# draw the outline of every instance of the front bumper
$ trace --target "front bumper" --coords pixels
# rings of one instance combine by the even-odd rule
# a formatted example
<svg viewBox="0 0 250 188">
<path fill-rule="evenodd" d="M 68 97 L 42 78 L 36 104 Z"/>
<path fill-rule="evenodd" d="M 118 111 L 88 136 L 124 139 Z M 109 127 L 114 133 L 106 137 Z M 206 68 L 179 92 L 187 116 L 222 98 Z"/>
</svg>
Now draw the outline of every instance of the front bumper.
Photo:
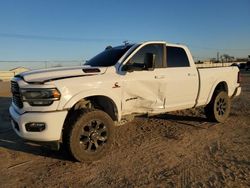
<svg viewBox="0 0 250 188">
<path fill-rule="evenodd" d="M 10 106 L 9 111 L 12 120 L 11 121 L 12 126 L 17 135 L 24 139 L 34 141 L 48 142 L 52 141 L 56 141 L 60 140 L 63 126 L 65 120 L 67 115 L 68 111 L 43 112 L 28 112 L 20 115 L 20 114 L 16 112 L 13 106 Z M 26 123 L 30 123 L 31 122 L 42 122 L 46 124 L 45 130 L 44 130 L 40 132 L 30 132 L 26 130 L 25 125 Z"/>
</svg>

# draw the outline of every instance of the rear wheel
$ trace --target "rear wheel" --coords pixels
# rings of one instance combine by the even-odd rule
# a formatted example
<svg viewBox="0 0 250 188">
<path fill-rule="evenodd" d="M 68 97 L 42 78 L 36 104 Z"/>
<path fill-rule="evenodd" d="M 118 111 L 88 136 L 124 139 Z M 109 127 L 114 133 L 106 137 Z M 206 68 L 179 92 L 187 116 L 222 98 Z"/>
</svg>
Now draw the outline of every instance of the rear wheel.
<svg viewBox="0 0 250 188">
<path fill-rule="evenodd" d="M 110 147 L 113 140 L 113 121 L 108 114 L 102 111 L 98 110 L 82 110 L 78 113 L 74 116 L 77 116 L 70 119 L 74 119 L 72 125 L 68 126 L 68 128 L 64 134 L 66 134 L 64 141 L 69 152 L 75 159 L 82 162 L 85 161 L 94 161 L 99 159 L 104 156 Z"/>
<path fill-rule="evenodd" d="M 228 117 L 230 112 L 231 104 L 230 98 L 229 98 L 227 93 L 224 91 L 215 91 L 215 92 L 210 102 L 205 108 L 205 114 L 208 119 L 208 120 L 218 122 L 225 122 L 225 121 Z"/>
</svg>

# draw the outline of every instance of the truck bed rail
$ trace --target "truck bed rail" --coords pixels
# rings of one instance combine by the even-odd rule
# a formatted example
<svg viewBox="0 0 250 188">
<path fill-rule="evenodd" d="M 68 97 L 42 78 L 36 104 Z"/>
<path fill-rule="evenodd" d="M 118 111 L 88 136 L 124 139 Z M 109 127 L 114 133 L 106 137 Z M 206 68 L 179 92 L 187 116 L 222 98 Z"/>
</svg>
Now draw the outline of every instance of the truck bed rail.
<svg viewBox="0 0 250 188">
<path fill-rule="evenodd" d="M 208 63 L 210 64 L 206 63 L 207 64 L 201 63 L 197 63 L 195 64 L 197 68 L 207 68 L 222 67 L 227 67 L 232 65 L 234 63 L 232 62 L 228 63 Z"/>
</svg>

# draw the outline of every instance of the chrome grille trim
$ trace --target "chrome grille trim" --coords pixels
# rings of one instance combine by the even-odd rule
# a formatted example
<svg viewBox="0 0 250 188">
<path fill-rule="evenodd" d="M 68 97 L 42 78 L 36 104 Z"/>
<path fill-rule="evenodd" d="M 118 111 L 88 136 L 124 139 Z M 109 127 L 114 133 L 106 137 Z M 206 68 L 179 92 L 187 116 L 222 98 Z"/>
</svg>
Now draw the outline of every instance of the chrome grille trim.
<svg viewBox="0 0 250 188">
<path fill-rule="evenodd" d="M 20 92 L 18 83 L 14 81 L 11 81 L 11 87 L 12 97 L 13 95 L 12 100 L 13 102 L 17 107 L 22 108 L 23 108 L 23 104 Z"/>
</svg>

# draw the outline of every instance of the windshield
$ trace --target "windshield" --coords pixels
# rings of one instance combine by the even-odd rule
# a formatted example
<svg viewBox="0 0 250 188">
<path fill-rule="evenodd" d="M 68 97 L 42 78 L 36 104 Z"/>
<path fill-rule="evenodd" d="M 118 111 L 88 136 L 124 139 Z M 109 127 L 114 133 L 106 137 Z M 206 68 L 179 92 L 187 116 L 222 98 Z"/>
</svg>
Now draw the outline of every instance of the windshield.
<svg viewBox="0 0 250 188">
<path fill-rule="evenodd" d="M 93 67 L 106 67 L 115 65 L 122 56 L 129 50 L 132 45 L 127 45 L 123 46 L 119 46 L 111 48 L 109 48 L 97 55 L 88 61 L 85 65 L 89 65 Z"/>
</svg>

